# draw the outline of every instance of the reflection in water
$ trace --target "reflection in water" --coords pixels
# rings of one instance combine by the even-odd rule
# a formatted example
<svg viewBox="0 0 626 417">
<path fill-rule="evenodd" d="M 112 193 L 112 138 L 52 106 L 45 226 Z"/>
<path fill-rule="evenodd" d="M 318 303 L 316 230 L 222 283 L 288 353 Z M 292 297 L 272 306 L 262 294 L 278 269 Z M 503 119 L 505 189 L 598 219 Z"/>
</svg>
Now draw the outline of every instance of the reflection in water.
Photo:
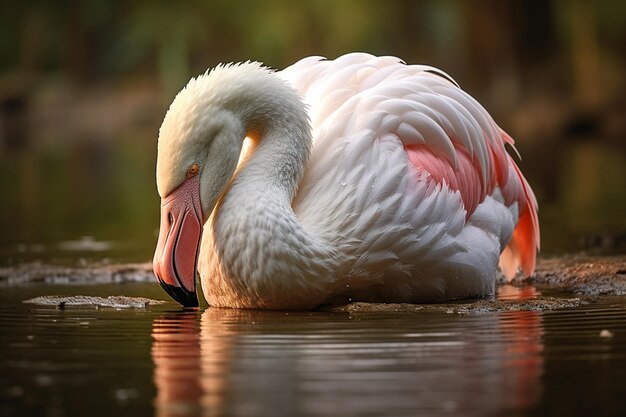
<svg viewBox="0 0 626 417">
<path fill-rule="evenodd" d="M 507 284 L 497 286 L 497 293 L 496 298 L 499 300 L 527 300 L 534 299 L 538 298 L 541 294 L 536 288 L 530 285 L 520 286 L 522 287 Z"/>
<path fill-rule="evenodd" d="M 187 414 L 198 410 L 198 400 L 202 394 L 199 375 L 200 350 L 199 313 L 195 312 L 168 313 L 154 320 L 152 334 L 153 339 L 152 350 L 152 357 L 155 364 L 154 377 L 154 382 L 157 388 L 155 403 L 159 415 L 165 416 Z"/>
<path fill-rule="evenodd" d="M 499 323 L 503 332 L 509 336 L 503 353 L 504 359 L 502 365 L 505 370 L 503 374 L 504 384 L 511 391 L 503 393 L 507 407 L 515 409 L 528 409 L 540 401 L 541 391 L 540 379 L 543 373 L 543 346 L 541 342 L 542 328 L 542 319 L 540 313 L 533 311 L 510 311 L 501 313 Z"/>
<path fill-rule="evenodd" d="M 153 343 L 154 379 L 157 390 L 155 405 L 159 416 L 188 415 L 268 415 L 272 416 L 313 415 L 414 415 L 418 413 L 437 415 L 461 412 L 467 416 L 530 409 L 541 399 L 543 365 L 542 316 L 539 312 L 521 311 L 458 317 L 440 314 L 408 315 L 379 314 L 281 313 L 208 308 L 199 319 L 196 312 L 169 313 L 155 320 L 153 327 Z"/>
</svg>

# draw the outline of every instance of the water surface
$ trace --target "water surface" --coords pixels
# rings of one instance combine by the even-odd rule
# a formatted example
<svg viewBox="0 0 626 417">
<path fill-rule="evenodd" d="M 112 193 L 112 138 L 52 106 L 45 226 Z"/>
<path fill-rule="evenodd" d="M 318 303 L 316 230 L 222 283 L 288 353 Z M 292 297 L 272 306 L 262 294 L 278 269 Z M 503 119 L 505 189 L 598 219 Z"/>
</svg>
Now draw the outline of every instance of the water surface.
<svg viewBox="0 0 626 417">
<path fill-rule="evenodd" d="M 626 410 L 626 298 L 608 298 L 574 309 L 548 312 L 514 311 L 461 315 L 441 313 L 392 313 L 271 312 L 219 309 L 181 311 L 173 302 L 144 309 L 55 308 L 22 304 L 22 300 L 44 294 L 125 295 L 165 299 L 161 289 L 152 282 L 87 286 L 33 285 L 3 288 L 0 294 L 0 416 L 130 415 L 189 416 L 355 416 L 476 415 L 511 416 L 542 415 L 619 416 Z M 502 298 L 540 296 L 531 286 L 517 292 L 509 287 L 501 293 Z M 601 337 L 601 330 L 608 330 L 613 337 Z"/>
</svg>

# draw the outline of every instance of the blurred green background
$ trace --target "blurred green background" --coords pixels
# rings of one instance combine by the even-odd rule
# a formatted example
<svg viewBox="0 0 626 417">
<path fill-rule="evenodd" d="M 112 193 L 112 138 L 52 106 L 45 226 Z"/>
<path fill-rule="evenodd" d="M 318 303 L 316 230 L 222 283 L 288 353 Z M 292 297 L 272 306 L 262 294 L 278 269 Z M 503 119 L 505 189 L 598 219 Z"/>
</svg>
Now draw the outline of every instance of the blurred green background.
<svg viewBox="0 0 626 417">
<path fill-rule="evenodd" d="M 399 56 L 407 62 L 436 65 L 450 74 L 489 110 L 499 124 L 516 139 L 523 159 L 520 165 L 539 198 L 544 254 L 578 251 L 623 253 L 626 245 L 626 86 L 626 1 L 539 0 L 431 1 L 384 0 L 252 1 L 205 0 L 185 1 L 30 0 L 2 2 L 0 17 L 0 264 L 12 264 L 28 260 L 72 263 L 105 258 L 123 261 L 146 261 L 151 258 L 159 221 L 159 202 L 154 179 L 157 131 L 173 95 L 192 77 L 221 62 L 257 60 L 279 69 L 307 55 L 321 55 L 331 58 L 350 51 Z"/>
</svg>

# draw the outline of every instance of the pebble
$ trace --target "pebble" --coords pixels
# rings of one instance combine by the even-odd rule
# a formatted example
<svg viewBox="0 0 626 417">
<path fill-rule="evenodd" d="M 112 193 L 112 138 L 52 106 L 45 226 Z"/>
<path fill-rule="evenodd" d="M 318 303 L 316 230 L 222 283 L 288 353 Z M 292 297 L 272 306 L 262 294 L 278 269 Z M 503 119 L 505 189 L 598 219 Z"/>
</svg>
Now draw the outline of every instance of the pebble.
<svg viewBox="0 0 626 417">
<path fill-rule="evenodd" d="M 611 331 L 607 329 L 604 329 L 600 331 L 599 336 L 603 338 L 612 338 L 614 335 Z"/>
</svg>

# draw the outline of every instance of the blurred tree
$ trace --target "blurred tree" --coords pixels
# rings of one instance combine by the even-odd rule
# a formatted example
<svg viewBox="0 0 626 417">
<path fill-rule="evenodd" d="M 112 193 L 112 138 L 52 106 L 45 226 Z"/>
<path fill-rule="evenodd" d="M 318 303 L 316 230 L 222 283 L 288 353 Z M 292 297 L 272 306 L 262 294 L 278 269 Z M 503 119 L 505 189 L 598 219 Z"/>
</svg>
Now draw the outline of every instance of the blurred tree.
<svg viewBox="0 0 626 417">
<path fill-rule="evenodd" d="M 0 227 L 33 231 L 22 235 L 63 235 L 59 228 L 81 228 L 69 218 L 85 215 L 103 205 L 102 211 L 83 221 L 82 228 L 95 221 L 102 231 L 117 223 L 116 231 L 143 235 L 152 225 L 153 207 L 140 205 L 153 197 L 154 144 L 159 123 L 173 95 L 190 79 L 221 62 L 256 60 L 279 69 L 307 55 L 337 56 L 353 50 L 401 57 L 407 62 L 435 65 L 449 73 L 494 115 L 495 119 L 517 139 L 530 178 L 542 204 L 542 218 L 550 220 L 550 205 L 575 204 L 578 211 L 553 210 L 570 217 L 569 229 L 586 217 L 612 225 L 621 224 L 618 213 L 603 205 L 625 202 L 620 180 L 623 176 L 624 151 L 626 70 L 626 2 L 573 0 L 386 0 L 190 0 L 179 2 L 164 0 L 8 0 L 0 5 L 0 192 L 17 198 L 0 206 Z M 68 208 L 62 204 L 93 183 L 99 185 L 84 192 L 84 201 Z M 568 171 L 587 179 L 573 185 Z M 97 193 L 105 189 L 117 197 L 108 200 Z M 588 150 L 582 140 L 600 142 Z M 84 176 L 84 170 L 93 164 L 95 170 Z M 556 213 L 555 222 L 566 223 Z M 570 187 L 582 187 L 574 194 Z"/>
</svg>

